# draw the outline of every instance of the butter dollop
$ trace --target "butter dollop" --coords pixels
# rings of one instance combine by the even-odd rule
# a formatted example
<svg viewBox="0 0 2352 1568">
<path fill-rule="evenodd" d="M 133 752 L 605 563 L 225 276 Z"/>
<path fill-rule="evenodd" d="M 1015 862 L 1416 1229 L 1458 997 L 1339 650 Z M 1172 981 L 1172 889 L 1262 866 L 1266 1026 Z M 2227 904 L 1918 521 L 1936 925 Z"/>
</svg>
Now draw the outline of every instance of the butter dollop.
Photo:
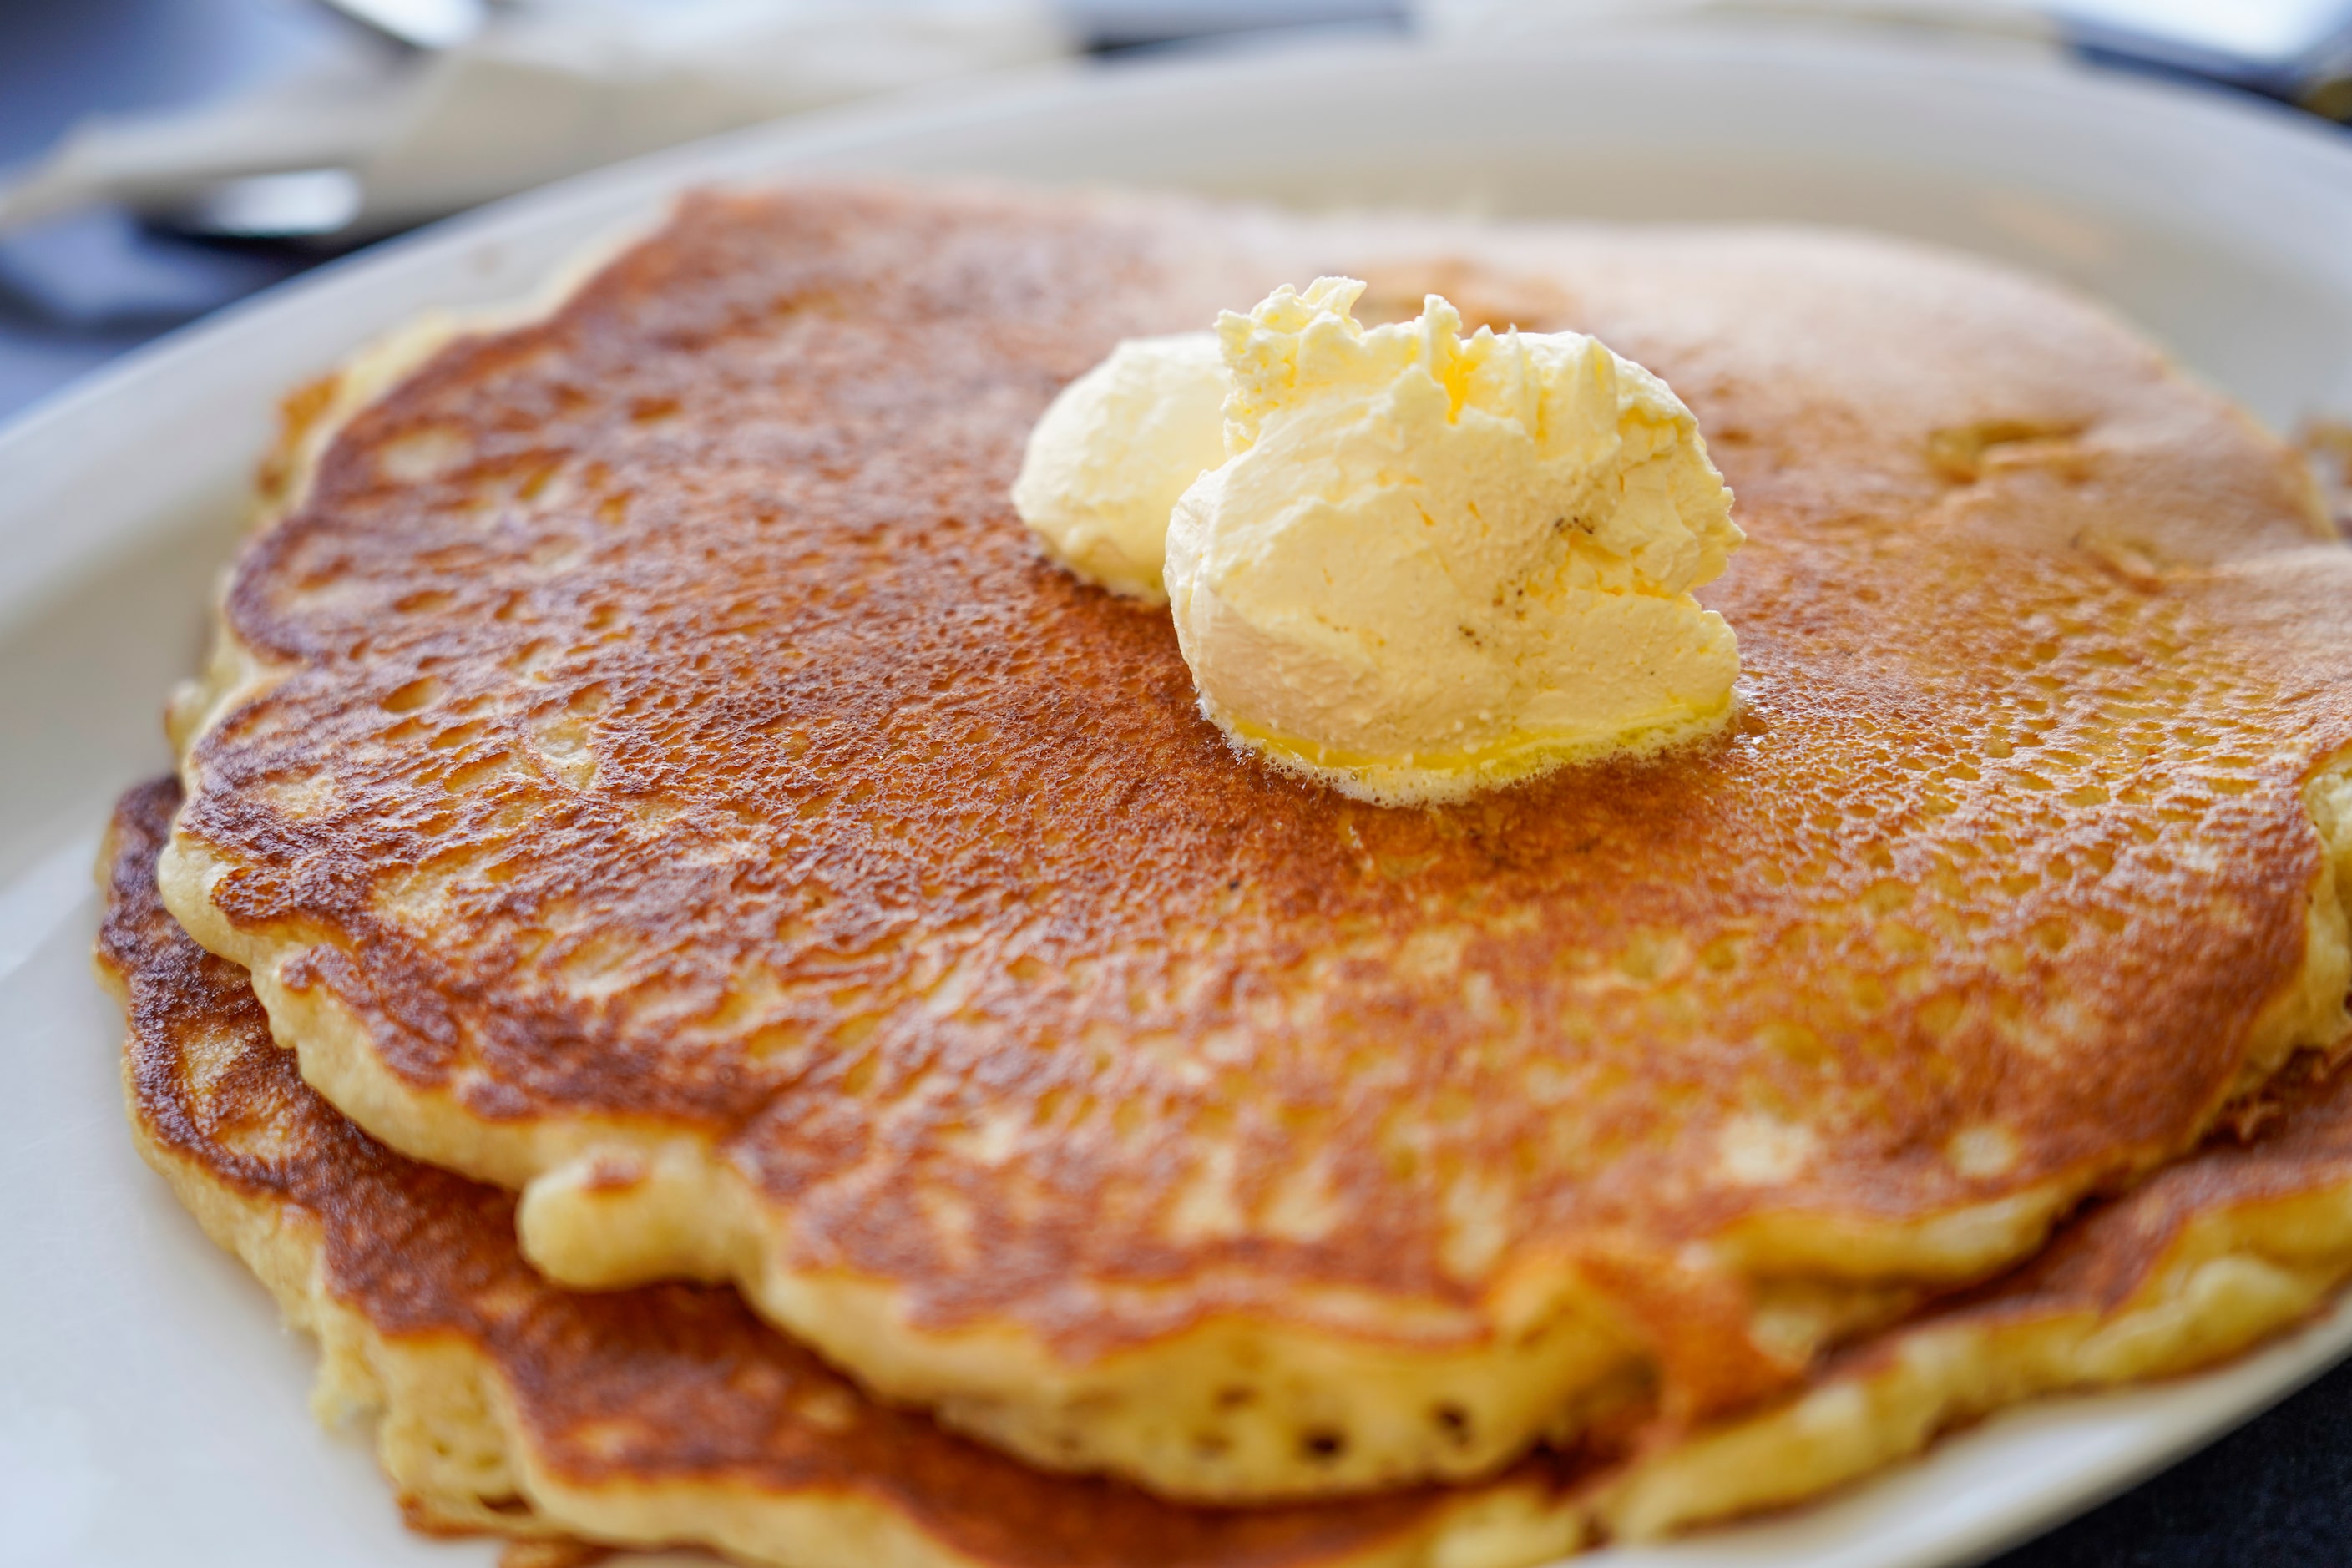
<svg viewBox="0 0 2352 1568">
<path fill-rule="evenodd" d="M 1730 716 L 1739 658 L 1733 630 L 1690 593 L 1718 575 L 1743 538 L 1692 414 L 1659 378 L 1581 333 L 1462 335 L 1459 312 L 1433 293 L 1414 321 L 1364 329 L 1351 315 L 1363 283 L 1324 277 L 1302 293 L 1285 285 L 1246 314 L 1222 314 L 1211 359 L 1189 338 L 1132 342 L 1063 395 L 1034 437 L 1015 500 L 1058 560 L 1125 593 L 1163 585 L 1202 711 L 1240 745 L 1358 797 L 1392 805 L 1448 801 L 1576 762 L 1654 751 L 1718 729 Z M 1221 453 L 1207 454 L 1199 412 L 1213 395 L 1222 397 Z M 1156 538 L 1151 524 L 1173 474 L 1193 467 Z M 1055 442 L 1076 431 L 1086 452 L 1044 451 L 1056 417 Z"/>
<path fill-rule="evenodd" d="M 1015 509 L 1051 557 L 1079 575 L 1120 594 L 1156 604 L 1165 600 L 1162 574 L 1164 542 L 1171 510 L 1188 485 L 1226 458 L 1222 408 L 1227 387 L 1218 338 L 1211 331 L 1122 342 L 1107 359 L 1062 390 L 1034 429 L 1013 492 Z"/>
</svg>

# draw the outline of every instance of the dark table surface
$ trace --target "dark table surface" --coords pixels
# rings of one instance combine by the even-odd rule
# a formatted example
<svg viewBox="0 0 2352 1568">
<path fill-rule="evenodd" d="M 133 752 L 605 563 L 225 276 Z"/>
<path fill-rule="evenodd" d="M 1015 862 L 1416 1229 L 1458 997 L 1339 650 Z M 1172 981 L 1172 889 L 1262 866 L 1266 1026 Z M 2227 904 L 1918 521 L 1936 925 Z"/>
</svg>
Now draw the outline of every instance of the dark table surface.
<svg viewBox="0 0 2352 1568">
<path fill-rule="evenodd" d="M 2001 1568 L 2256 1568 L 2352 1563 L 2352 1364 L 2333 1372 L 2242 1428 L 2126 1494 L 1998 1560 Z M 0 167 L 38 153 L 82 113 L 194 100 L 343 46 L 342 24 L 302 0 L 0 0 Z M 288 249 L 212 246 L 149 232 L 118 214 L 62 220 L 0 244 L 0 420 L 138 343 L 309 266 L 316 258 Z"/>
</svg>

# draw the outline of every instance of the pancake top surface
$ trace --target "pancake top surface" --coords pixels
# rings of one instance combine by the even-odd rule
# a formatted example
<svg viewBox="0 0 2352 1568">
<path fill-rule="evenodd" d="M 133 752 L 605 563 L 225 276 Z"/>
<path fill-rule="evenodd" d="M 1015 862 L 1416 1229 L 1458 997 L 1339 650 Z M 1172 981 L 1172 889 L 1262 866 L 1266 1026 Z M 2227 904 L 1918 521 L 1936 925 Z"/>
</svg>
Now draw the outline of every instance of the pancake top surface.
<svg viewBox="0 0 2352 1568">
<path fill-rule="evenodd" d="M 278 678 L 193 745 L 182 835 L 227 868 L 208 897 L 292 987 L 332 994 L 397 1076 L 490 1130 L 572 1115 L 648 1120 L 716 1138 L 787 1226 L 794 1264 L 886 1281 L 921 1326 L 1008 1321 L 1078 1357 L 1236 1310 L 1475 1339 L 1486 1300 L 1529 1258 L 1662 1258 L 1746 1218 L 1792 1214 L 1900 1224 L 2138 1164 L 2184 1145 L 2239 1081 L 2257 1012 L 2301 970 L 2322 850 L 2300 796 L 2314 765 L 2352 738 L 2352 559 L 2317 538 L 2295 471 L 2277 449 L 2091 310 L 2003 274 L 1893 245 L 1823 236 L 1328 230 L 1008 197 L 821 190 L 695 200 L 541 323 L 456 343 L 341 431 L 298 508 L 248 549 L 227 595 L 228 627 Z M 1032 420 L 1120 335 L 1183 329 L 1276 281 L 1359 268 L 1404 299 L 1443 288 L 1475 320 L 1589 331 L 1664 375 L 1700 416 L 1750 541 L 1706 598 L 1740 633 L 1746 718 L 1720 741 L 1655 762 L 1573 771 L 1446 810 L 1381 810 L 1237 758 L 1200 715 L 1168 621 L 1075 583 L 1034 555 L 1004 496 Z"/>
<path fill-rule="evenodd" d="M 715 1541 L 756 1560 L 866 1563 L 879 1552 L 865 1508 L 912 1529 L 911 1560 L 1020 1568 L 1241 1568 L 1436 1560 L 1497 1566 L 1549 1558 L 1665 1492 L 1679 1522 L 1800 1497 L 1853 1477 L 1822 1434 L 1832 1405 L 1869 1468 L 1907 1452 L 1942 1420 L 1906 1420 L 1906 1376 L 1952 1385 L 1959 1402 L 1943 1419 L 1962 1421 L 2043 1387 L 2063 1387 L 2070 1323 L 2083 1381 L 2104 1380 L 2096 1345 L 2132 1342 L 2132 1313 L 2182 1336 L 2192 1364 L 2242 1342 L 2245 1291 L 2184 1289 L 2180 1266 L 2229 1256 L 2341 1273 L 2352 1236 L 2341 1217 L 2352 1178 L 2352 1072 L 2274 1084 L 2256 1142 L 2215 1142 L 2134 1191 L 2074 1218 L 2029 1268 L 1852 1347 L 1817 1373 L 1812 1394 L 1648 1453 L 1627 1468 L 1538 1456 L 1492 1486 L 1304 1507 L 1225 1510 L 1175 1507 L 1115 1484 L 1043 1475 L 868 1399 L 812 1353 L 753 1319 L 730 1291 L 686 1285 L 578 1295 L 551 1288 L 516 1252 L 512 1195 L 404 1159 L 362 1134 L 300 1081 L 240 969 L 197 948 L 161 906 L 153 869 L 180 794 L 166 781 L 131 791 L 118 806 L 102 869 L 107 900 L 98 949 L 126 1002 L 125 1092 L 146 1153 L 200 1214 L 227 1203 L 277 1211 L 238 1239 L 239 1251 L 295 1244 L 306 1288 L 357 1315 L 371 1337 L 436 1347 L 436 1377 L 449 1378 L 448 1345 L 495 1379 L 503 1398 L 443 1399 L 402 1415 L 445 1451 L 520 1450 L 447 1478 L 471 1490 L 410 1500 L 525 1534 L 625 1518 L 637 1541 Z M 1987 1376 L 1954 1380 L 1958 1335 L 1978 1336 Z M 1493 1530 L 1500 1504 L 1530 1528 L 1517 1537 Z M 2183 1245 L 2218 1220 L 2221 1247 Z M 2178 1368 L 2158 1351 L 2139 1373 Z M 628 1500 L 617 1517 L 596 1507 L 606 1497 Z M 824 1529 L 795 1506 L 830 1513 Z"/>
<path fill-rule="evenodd" d="M 513 1405 L 533 1471 L 569 1489 L 680 1500 L 656 1511 L 686 1525 L 678 1539 L 725 1542 L 733 1507 L 814 1499 L 821 1507 L 865 1504 L 905 1521 L 923 1544 L 914 1560 L 1025 1568 L 1267 1568 L 1378 1559 L 1444 1522 L 1449 1496 L 1429 1490 L 1315 1507 L 1224 1511 L 1181 1508 L 1109 1483 L 1044 1475 L 940 1429 L 925 1417 L 874 1405 L 817 1357 L 760 1322 L 730 1290 L 680 1285 L 582 1296 L 552 1289 L 516 1250 L 512 1195 L 407 1160 L 373 1142 L 302 1083 L 290 1055 L 277 1047 L 244 972 L 191 942 L 155 897 L 154 868 L 179 793 L 168 781 L 132 791 L 117 808 L 108 858 L 100 958 L 123 984 L 131 1024 L 125 1077 L 133 1117 L 150 1144 L 190 1168 L 205 1186 L 293 1209 L 317 1228 L 322 1289 L 382 1336 L 456 1342 L 486 1360 Z M 848 1535 L 786 1514 L 783 1542 L 794 1558 Z M 1514 1480 L 1541 1499 L 1566 1479 L 1554 1466 L 1534 1460 Z M 515 1498 L 485 1500 L 513 1513 Z"/>
</svg>

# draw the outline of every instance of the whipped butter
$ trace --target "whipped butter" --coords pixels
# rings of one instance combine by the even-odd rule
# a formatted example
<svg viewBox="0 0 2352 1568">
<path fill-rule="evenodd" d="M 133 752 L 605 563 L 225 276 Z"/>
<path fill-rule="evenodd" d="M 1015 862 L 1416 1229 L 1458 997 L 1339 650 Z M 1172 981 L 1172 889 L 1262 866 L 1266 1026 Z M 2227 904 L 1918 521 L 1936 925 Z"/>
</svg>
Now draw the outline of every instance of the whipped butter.
<svg viewBox="0 0 2352 1568">
<path fill-rule="evenodd" d="M 1350 315 L 1363 284 L 1328 277 L 1219 320 L 1216 357 L 1181 395 L 1173 358 L 1156 360 L 1153 384 L 1181 402 L 1187 429 L 1213 385 L 1223 396 L 1222 457 L 1182 489 L 1164 524 L 1164 558 L 1142 542 L 1152 505 L 1145 488 L 1201 457 L 1196 447 L 1137 463 L 1145 424 L 1109 425 L 1142 394 L 1139 370 L 1120 371 L 1118 409 L 1101 403 L 1099 459 L 1038 461 L 1051 412 L 1022 474 L 1082 473 L 1090 506 L 1122 461 L 1135 464 L 1118 553 L 1122 592 L 1152 556 L 1204 711 L 1240 744 L 1359 797 L 1391 804 L 1449 800 L 1573 762 L 1662 747 L 1709 731 L 1729 717 L 1739 658 L 1732 629 L 1690 594 L 1719 574 L 1742 537 L 1692 415 L 1661 380 L 1583 334 L 1461 334 L 1458 312 L 1433 294 L 1415 321 L 1365 330 Z M 1090 575 L 1083 556 L 1038 523 L 1054 513 L 1033 489 L 1020 509 L 1059 559 Z"/>
<path fill-rule="evenodd" d="M 1217 335 L 1202 332 L 1124 341 L 1106 360 L 1059 393 L 1033 432 L 1013 494 L 1016 510 L 1052 557 L 1076 574 L 1124 595 L 1163 603 L 1162 558 L 1170 515 L 1178 498 L 1201 474 L 1226 460 L 1222 406 L 1227 389 Z"/>
</svg>

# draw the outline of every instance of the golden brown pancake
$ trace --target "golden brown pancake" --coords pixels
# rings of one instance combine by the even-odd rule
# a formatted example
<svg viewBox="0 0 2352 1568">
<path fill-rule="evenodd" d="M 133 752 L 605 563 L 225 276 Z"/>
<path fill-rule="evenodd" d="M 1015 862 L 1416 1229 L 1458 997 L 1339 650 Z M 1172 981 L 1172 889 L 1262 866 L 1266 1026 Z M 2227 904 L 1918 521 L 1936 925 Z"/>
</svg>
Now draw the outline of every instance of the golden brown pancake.
<svg viewBox="0 0 2352 1568">
<path fill-rule="evenodd" d="M 816 187 L 697 198 L 536 321 L 457 338 L 313 437 L 279 515 L 237 565 L 212 676 L 179 706 L 188 801 L 162 868 L 164 900 L 200 943 L 243 964 L 309 1082 L 404 1153 L 519 1190 L 525 1254 L 564 1284 L 732 1279 L 759 1310 L 867 1384 L 1045 1465 L 1111 1470 L 1194 1499 L 1286 1496 L 1480 1474 L 1656 1381 L 1682 1420 L 1790 1388 L 1840 1335 L 2027 1256 L 2070 1205 L 2176 1158 L 2292 1052 L 2341 1033 L 2352 835 L 2352 565 L 2293 455 L 2090 307 L 1993 268 L 1906 246 L 1832 234 L 1317 226 L 1205 209 L 989 194 Z M 1589 331 L 1664 375 L 1700 416 L 1750 542 L 1706 598 L 1740 634 L 1745 718 L 1719 741 L 1426 811 L 1365 806 L 1238 757 L 1200 715 L 1168 621 L 1076 583 L 1038 558 L 1004 499 L 1029 426 L 1053 392 L 1125 335 L 1189 327 L 1278 281 L 1351 269 L 1400 300 L 1434 285 L 1492 323 Z"/>
<path fill-rule="evenodd" d="M 588 1296 L 551 1289 L 518 1255 L 511 1194 L 406 1160 L 367 1139 L 302 1083 L 290 1055 L 278 1047 L 243 972 L 190 942 L 156 897 L 154 868 L 180 791 L 167 780 L 131 791 L 118 808 L 100 869 L 108 900 L 98 958 L 131 1019 L 123 1077 L 140 1150 L 216 1240 L 243 1258 L 326 1352 L 315 1401 L 322 1416 L 379 1414 L 379 1452 L 411 1521 L 424 1530 L 588 1538 L 614 1544 L 699 1543 L 788 1568 L 866 1568 L 880 1562 L 997 1568 L 1131 1568 L 1422 1563 L 1443 1542 L 1472 1563 L 1510 1568 L 1574 1548 L 1582 1528 L 1562 1497 L 1565 1472 L 1541 1464 L 1471 1493 L 1428 1492 L 1281 1510 L 1203 1510 L 1170 1504 L 1113 1483 L 1041 1474 L 912 1415 L 878 1407 L 815 1357 L 765 1326 L 727 1289 L 674 1284 Z"/>
<path fill-rule="evenodd" d="M 1645 1534 L 1811 1495 L 1914 1452 L 1937 1431 L 2039 1393 L 2152 1375 L 2209 1362 L 2301 1317 L 2352 1268 L 2352 1074 L 2297 1078 L 2270 1096 L 2257 1145 L 2223 1142 L 2068 1225 L 2026 1271 L 1842 1352 L 1798 1397 L 1681 1439 L 1664 1432 L 1628 1461 L 1544 1456 L 1466 1489 L 1240 1511 L 1175 1507 L 1118 1484 L 1041 1474 L 866 1398 L 853 1384 L 752 1317 L 729 1291 L 677 1284 L 589 1296 L 552 1289 L 516 1252 L 511 1195 L 406 1160 L 367 1139 L 302 1084 L 239 970 L 190 942 L 160 904 L 152 872 L 179 791 L 168 781 L 131 792 L 118 810 L 100 869 L 108 899 L 99 961 L 130 1016 L 124 1080 L 139 1148 L 215 1238 L 243 1258 L 326 1351 L 316 1403 L 323 1415 L 376 1413 L 381 1458 L 418 1528 L 640 1544 L 698 1542 L 793 1568 L 860 1568 L 876 1562 L 1040 1568 L 1377 1563 L 1522 1568 L 1604 1533 Z"/>
</svg>

